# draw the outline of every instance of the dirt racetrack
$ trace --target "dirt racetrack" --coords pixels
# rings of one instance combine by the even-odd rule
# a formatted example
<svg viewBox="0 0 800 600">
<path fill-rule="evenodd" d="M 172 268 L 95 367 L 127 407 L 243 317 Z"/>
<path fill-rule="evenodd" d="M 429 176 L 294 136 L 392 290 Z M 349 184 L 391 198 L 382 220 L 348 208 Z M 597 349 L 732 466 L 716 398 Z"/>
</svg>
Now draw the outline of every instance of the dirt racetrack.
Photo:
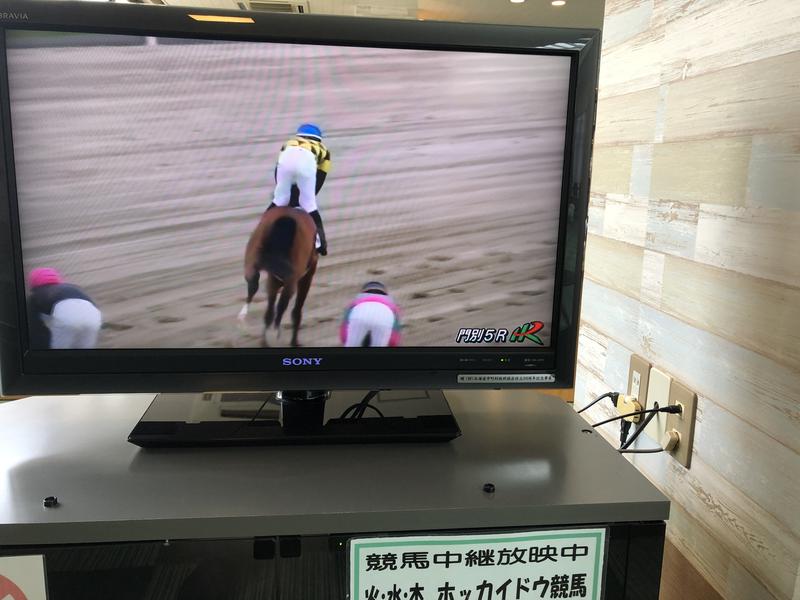
<svg viewBox="0 0 800 600">
<path fill-rule="evenodd" d="M 334 167 L 319 197 L 331 253 L 322 259 L 306 305 L 301 341 L 306 346 L 339 345 L 338 328 L 344 309 L 366 279 L 385 281 L 404 313 L 404 346 L 453 346 L 459 327 L 514 327 L 532 320 L 544 320 L 543 340 L 549 341 L 569 64 L 567 58 L 344 48 L 312 48 L 230 43 L 10 49 L 9 54 L 13 130 L 25 269 L 53 265 L 92 296 L 103 312 L 102 348 L 258 346 L 265 292 L 260 291 L 245 334 L 236 329 L 236 316 L 246 295 L 241 262 L 247 237 L 271 199 L 276 152 L 301 121 L 317 121 L 326 132 Z M 285 331 L 278 343 L 287 344 L 290 336 Z"/>
</svg>

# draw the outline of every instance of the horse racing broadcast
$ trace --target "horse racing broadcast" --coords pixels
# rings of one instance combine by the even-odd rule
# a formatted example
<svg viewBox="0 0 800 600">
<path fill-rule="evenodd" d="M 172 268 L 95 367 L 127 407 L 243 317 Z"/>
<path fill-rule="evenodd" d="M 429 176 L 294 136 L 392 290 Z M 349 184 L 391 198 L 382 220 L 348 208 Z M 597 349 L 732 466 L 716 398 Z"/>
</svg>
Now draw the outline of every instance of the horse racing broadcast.
<svg viewBox="0 0 800 600">
<path fill-rule="evenodd" d="M 5 37 L 13 153 L 13 174 L 30 349 L 341 347 L 551 347 L 563 189 L 571 58 L 562 54 L 534 54 L 132 36 L 128 35 L 10 30 Z"/>
</svg>

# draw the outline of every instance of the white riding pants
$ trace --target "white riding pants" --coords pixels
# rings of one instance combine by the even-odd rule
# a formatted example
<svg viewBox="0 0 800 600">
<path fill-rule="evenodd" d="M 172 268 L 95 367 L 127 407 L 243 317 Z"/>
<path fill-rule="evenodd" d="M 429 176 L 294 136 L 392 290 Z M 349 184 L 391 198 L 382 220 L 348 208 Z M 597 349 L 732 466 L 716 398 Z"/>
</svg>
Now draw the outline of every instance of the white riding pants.
<svg viewBox="0 0 800 600">
<path fill-rule="evenodd" d="M 52 315 L 44 320 L 51 331 L 51 349 L 90 349 L 96 347 L 98 337 L 102 322 L 101 312 L 91 302 L 80 299 L 66 299 L 57 303 L 53 308 Z"/>
<path fill-rule="evenodd" d="M 311 151 L 295 146 L 290 146 L 281 152 L 278 162 L 276 176 L 277 181 L 274 193 L 273 203 L 277 206 L 289 206 L 292 184 L 297 184 L 300 194 L 299 200 L 301 208 L 310 213 L 318 210 L 316 199 L 316 183 L 317 163 L 314 155 Z"/>
<path fill-rule="evenodd" d="M 345 342 L 345 347 L 361 347 L 366 336 L 370 333 L 370 347 L 387 347 L 389 343 L 395 322 L 395 314 L 388 306 L 377 302 L 362 302 L 353 308 L 349 315 L 347 326 Z"/>
</svg>

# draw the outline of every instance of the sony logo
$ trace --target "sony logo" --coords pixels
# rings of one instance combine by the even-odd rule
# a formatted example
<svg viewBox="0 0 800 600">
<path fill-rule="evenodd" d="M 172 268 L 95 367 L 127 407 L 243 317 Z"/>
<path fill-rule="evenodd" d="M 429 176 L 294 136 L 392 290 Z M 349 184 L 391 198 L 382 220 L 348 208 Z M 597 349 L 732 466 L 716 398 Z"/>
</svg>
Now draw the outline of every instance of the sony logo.
<svg viewBox="0 0 800 600">
<path fill-rule="evenodd" d="M 323 359 L 321 358 L 302 358 L 297 357 L 293 358 L 283 358 L 281 363 L 285 366 L 319 366 Z"/>
<path fill-rule="evenodd" d="M 27 13 L 4 12 L 0 12 L 0 20 L 28 20 L 29 18 Z"/>
</svg>

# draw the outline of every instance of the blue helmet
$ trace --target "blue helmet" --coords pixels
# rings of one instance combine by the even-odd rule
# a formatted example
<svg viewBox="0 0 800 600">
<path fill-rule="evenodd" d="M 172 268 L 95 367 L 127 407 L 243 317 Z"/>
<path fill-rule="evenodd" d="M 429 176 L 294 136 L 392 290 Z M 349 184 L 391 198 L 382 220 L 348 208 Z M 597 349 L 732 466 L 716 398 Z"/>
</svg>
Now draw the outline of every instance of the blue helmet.
<svg viewBox="0 0 800 600">
<path fill-rule="evenodd" d="M 304 123 L 297 128 L 296 135 L 304 137 L 312 138 L 313 139 L 320 140 L 324 137 L 322 131 L 317 125 L 310 123 Z"/>
</svg>

